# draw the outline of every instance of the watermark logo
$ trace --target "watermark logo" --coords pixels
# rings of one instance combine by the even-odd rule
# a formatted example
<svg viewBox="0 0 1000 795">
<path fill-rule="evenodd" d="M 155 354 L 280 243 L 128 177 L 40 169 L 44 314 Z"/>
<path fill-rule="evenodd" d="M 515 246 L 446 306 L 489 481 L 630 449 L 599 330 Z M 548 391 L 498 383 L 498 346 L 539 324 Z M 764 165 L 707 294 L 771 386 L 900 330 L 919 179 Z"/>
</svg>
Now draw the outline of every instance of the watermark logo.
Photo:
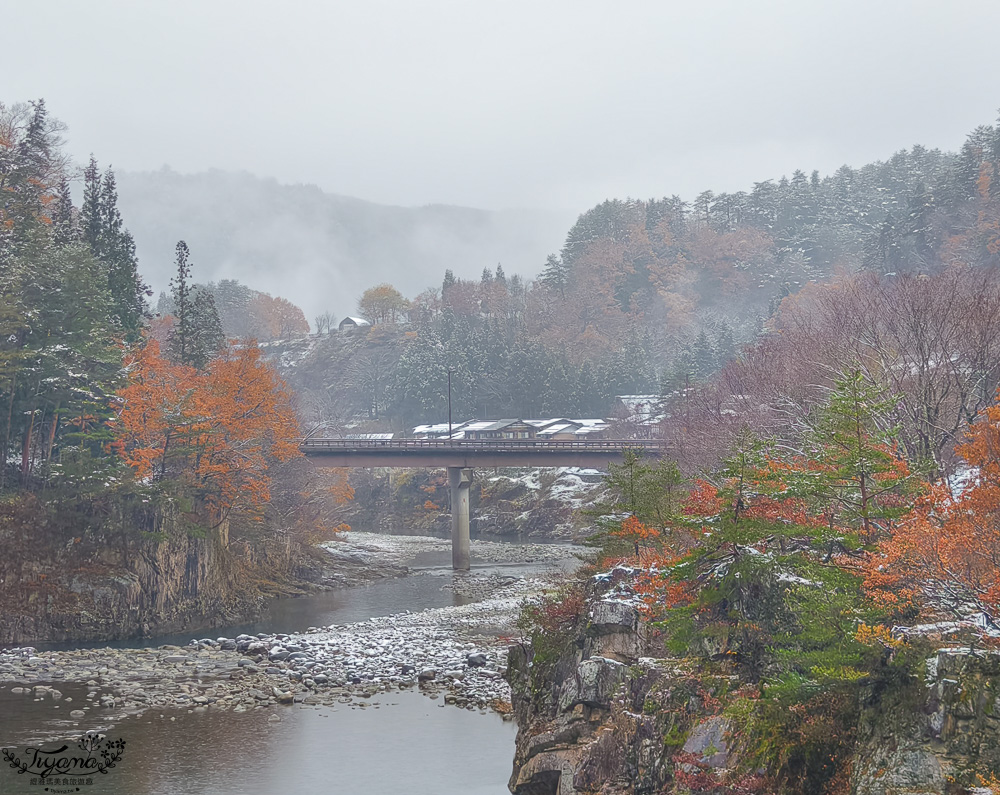
<svg viewBox="0 0 1000 795">
<path fill-rule="evenodd" d="M 81 791 L 81 787 L 93 785 L 95 776 L 108 774 L 123 758 L 126 744 L 123 739 L 109 740 L 104 734 L 88 733 L 79 738 L 74 747 L 68 744 L 50 748 L 29 746 L 22 749 L 6 748 L 0 749 L 4 761 L 20 775 L 25 775 L 28 779 L 27 783 L 53 793 Z"/>
</svg>

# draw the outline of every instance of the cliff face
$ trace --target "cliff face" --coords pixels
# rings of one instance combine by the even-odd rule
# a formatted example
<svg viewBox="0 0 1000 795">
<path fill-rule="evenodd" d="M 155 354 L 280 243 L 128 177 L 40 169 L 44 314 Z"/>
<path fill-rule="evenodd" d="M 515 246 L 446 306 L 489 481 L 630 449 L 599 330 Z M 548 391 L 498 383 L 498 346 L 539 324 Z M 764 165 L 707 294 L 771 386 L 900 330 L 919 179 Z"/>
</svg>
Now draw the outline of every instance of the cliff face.
<svg viewBox="0 0 1000 795">
<path fill-rule="evenodd" d="M 977 774 L 985 776 L 1000 771 L 1000 653 L 971 654 L 964 650 L 942 650 L 929 660 L 926 681 L 915 683 L 910 689 L 882 694 L 868 694 L 863 710 L 852 780 L 853 795 L 914 795 L 964 792 L 956 783 L 975 783 Z"/>
<path fill-rule="evenodd" d="M 529 644 L 511 648 L 508 673 L 519 728 L 510 790 L 517 795 L 642 795 L 646 793 L 771 793 L 806 791 L 777 788 L 768 773 L 741 763 L 739 750 L 746 746 L 725 713 L 725 701 L 741 685 L 735 676 L 707 674 L 699 659 L 663 658 L 663 644 L 640 619 L 633 605 L 596 593 L 591 596 L 585 622 L 555 662 L 538 659 Z M 1000 771 L 1000 655 L 972 656 L 966 651 L 942 651 L 929 661 L 927 678 L 883 693 L 864 692 L 852 764 L 845 766 L 836 791 L 860 795 L 956 795 L 973 792 L 978 776 Z"/>
<path fill-rule="evenodd" d="M 201 537 L 187 534 L 176 516 L 158 516 L 157 533 L 103 539 L 107 543 L 91 543 L 88 538 L 58 546 L 40 545 L 18 562 L 17 571 L 6 570 L 0 580 L 0 645 L 50 641 L 106 640 L 174 632 L 187 628 L 226 622 L 258 611 L 262 602 L 258 593 L 239 577 L 240 569 L 228 547 L 228 529 L 225 524 Z M 280 566 L 281 550 L 268 550 L 262 553 Z"/>
</svg>

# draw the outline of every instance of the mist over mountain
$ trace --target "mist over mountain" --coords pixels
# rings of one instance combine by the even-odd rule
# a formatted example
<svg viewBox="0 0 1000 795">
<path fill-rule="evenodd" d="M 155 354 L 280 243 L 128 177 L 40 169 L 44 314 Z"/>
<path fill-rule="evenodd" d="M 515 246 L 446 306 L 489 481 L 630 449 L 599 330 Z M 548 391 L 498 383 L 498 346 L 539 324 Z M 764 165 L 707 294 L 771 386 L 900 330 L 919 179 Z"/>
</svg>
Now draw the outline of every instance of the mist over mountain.
<svg viewBox="0 0 1000 795">
<path fill-rule="evenodd" d="M 310 320 L 322 311 L 332 310 L 339 318 L 355 312 L 357 299 L 364 289 L 380 282 L 390 282 L 405 295 L 415 295 L 431 286 L 439 286 L 442 272 L 450 268 L 457 276 L 478 277 L 484 268 L 502 264 L 507 271 L 533 276 L 544 266 L 546 255 L 560 248 L 573 218 L 557 212 L 533 210 L 488 211 L 464 207 L 438 205 L 404 207 L 375 204 L 355 198 L 326 193 L 314 185 L 286 185 L 250 174 L 214 170 L 187 175 L 165 168 L 155 172 L 124 172 L 117 174 L 122 215 L 136 242 L 142 273 L 156 292 L 167 289 L 174 267 L 174 246 L 181 238 L 189 244 L 195 277 L 201 283 L 230 277 L 259 290 L 287 298 L 302 308 Z"/>
</svg>

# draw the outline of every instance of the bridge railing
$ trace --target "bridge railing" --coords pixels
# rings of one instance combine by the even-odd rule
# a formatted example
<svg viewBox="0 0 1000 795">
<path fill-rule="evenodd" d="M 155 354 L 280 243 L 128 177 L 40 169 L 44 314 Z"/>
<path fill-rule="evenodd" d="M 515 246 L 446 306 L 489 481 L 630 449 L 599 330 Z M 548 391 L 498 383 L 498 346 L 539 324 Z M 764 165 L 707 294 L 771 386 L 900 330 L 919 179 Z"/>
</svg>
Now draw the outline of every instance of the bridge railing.
<svg viewBox="0 0 1000 795">
<path fill-rule="evenodd" d="M 623 449 L 660 450 L 662 445 L 659 441 L 627 439 L 575 440 L 502 439 L 484 440 L 449 440 L 427 439 L 383 440 L 360 440 L 312 438 L 299 440 L 299 446 L 303 451 L 386 450 L 406 451 L 429 450 L 478 450 L 491 451 L 495 450 L 542 451 L 550 450 L 591 452 L 612 451 L 617 452 Z"/>
</svg>

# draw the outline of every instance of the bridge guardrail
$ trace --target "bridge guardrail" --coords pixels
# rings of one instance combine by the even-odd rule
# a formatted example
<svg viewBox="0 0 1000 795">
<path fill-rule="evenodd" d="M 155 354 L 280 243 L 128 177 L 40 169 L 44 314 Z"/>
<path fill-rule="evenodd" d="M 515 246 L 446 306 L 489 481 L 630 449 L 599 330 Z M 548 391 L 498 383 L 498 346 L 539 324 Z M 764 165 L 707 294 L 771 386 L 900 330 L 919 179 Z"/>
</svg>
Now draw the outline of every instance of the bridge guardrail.
<svg viewBox="0 0 1000 795">
<path fill-rule="evenodd" d="M 437 440 L 433 439 L 383 440 L 357 440 L 313 438 L 298 440 L 299 447 L 304 450 L 314 449 L 318 451 L 325 450 L 377 450 L 391 449 L 400 450 L 515 450 L 572 450 L 585 452 L 616 451 L 624 449 L 660 450 L 663 446 L 659 441 L 630 439 L 577 441 L 571 440 L 472 440 Z"/>
</svg>

